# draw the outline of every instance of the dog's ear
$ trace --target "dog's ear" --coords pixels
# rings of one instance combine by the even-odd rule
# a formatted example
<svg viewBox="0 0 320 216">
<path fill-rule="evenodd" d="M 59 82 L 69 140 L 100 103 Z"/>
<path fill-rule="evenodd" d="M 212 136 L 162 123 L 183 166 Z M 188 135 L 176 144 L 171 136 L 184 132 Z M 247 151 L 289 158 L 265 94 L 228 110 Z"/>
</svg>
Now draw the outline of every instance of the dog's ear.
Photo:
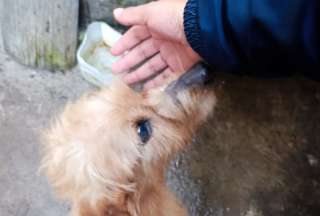
<svg viewBox="0 0 320 216">
<path fill-rule="evenodd" d="M 178 104 L 183 108 L 185 116 L 189 119 L 193 119 L 194 120 L 190 122 L 194 126 L 200 125 L 201 124 L 207 120 L 209 116 L 213 114 L 213 111 L 216 104 L 216 97 L 213 90 L 207 89 L 199 89 L 196 88 L 192 89 L 178 92 L 177 97 Z"/>
</svg>

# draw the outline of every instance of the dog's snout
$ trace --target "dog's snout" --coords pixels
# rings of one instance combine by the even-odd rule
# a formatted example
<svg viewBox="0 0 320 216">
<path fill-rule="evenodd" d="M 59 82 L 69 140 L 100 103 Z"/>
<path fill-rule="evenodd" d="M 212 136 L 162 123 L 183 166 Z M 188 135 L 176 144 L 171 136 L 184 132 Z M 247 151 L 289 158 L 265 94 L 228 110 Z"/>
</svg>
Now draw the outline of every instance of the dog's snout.
<svg viewBox="0 0 320 216">
<path fill-rule="evenodd" d="M 179 78 L 171 83 L 170 83 L 166 89 L 166 92 L 171 95 L 176 95 L 179 91 L 187 89 L 193 87 L 202 86 L 213 81 L 213 79 L 212 74 L 208 71 L 207 67 L 202 64 L 197 64 Z"/>
</svg>

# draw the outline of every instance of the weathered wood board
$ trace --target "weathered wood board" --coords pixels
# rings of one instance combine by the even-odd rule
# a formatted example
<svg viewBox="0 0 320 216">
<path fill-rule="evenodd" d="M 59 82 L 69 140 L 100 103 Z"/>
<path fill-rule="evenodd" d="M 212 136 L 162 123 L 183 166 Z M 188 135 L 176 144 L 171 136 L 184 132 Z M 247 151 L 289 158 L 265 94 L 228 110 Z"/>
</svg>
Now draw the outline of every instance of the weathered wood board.
<svg viewBox="0 0 320 216">
<path fill-rule="evenodd" d="M 3 0 L 3 12 L 1 21 L 4 44 L 6 51 L 16 59 L 20 63 L 30 66 L 54 70 L 59 69 L 67 69 L 74 65 L 76 52 L 78 23 L 79 0 L 56 0 L 52 1 L 48 0 Z"/>
</svg>

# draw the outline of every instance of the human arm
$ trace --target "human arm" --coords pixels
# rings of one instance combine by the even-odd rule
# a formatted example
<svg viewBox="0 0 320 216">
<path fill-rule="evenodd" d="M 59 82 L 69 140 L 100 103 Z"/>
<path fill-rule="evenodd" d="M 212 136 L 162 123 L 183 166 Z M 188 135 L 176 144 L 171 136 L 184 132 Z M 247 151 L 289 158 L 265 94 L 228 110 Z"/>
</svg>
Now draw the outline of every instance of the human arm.
<svg viewBox="0 0 320 216">
<path fill-rule="evenodd" d="M 193 49 L 208 63 L 224 70 L 243 71 L 257 75 L 266 76 L 277 76 L 286 75 L 301 70 L 316 78 L 320 78 L 320 69 L 319 65 L 320 57 L 320 17 L 319 12 L 320 6 L 320 2 L 316 0 L 244 0 L 240 1 L 226 0 L 189 0 L 185 9 L 184 20 L 184 28 L 187 39 Z"/>
<path fill-rule="evenodd" d="M 241 0 L 236 1 L 230 0 L 188 0 L 187 6 L 185 0 L 175 0 L 167 1 L 163 0 L 127 9 L 121 15 L 116 17 L 119 22 L 125 25 L 133 25 L 132 29 L 128 31 L 112 50 L 114 54 L 119 55 L 130 49 L 129 53 L 113 66 L 114 71 L 122 72 L 130 68 L 143 59 L 159 52 L 161 61 L 151 63 L 153 67 L 141 67 L 137 70 L 125 76 L 127 83 L 139 81 L 155 74 L 157 66 L 166 67 L 166 73 L 161 73 L 146 86 L 153 87 L 162 83 L 168 73 L 178 72 L 182 73 L 201 59 L 218 69 L 225 71 L 232 71 L 268 77 L 287 75 L 297 72 L 302 72 L 315 78 L 320 78 L 320 41 L 320 14 L 320 2 L 316 0 Z M 147 53 L 147 56 L 132 55 L 135 53 Z M 148 41 L 152 44 L 152 48 L 143 45 Z"/>
</svg>

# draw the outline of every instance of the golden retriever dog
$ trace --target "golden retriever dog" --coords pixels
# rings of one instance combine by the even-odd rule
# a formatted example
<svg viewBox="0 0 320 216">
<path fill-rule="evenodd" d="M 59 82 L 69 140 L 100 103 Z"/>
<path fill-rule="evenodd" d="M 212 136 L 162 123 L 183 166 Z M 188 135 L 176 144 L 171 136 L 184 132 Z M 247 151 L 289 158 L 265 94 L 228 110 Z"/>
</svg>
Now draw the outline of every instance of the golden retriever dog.
<svg viewBox="0 0 320 216">
<path fill-rule="evenodd" d="M 205 121 L 215 105 L 215 97 L 213 92 L 200 86 L 197 75 L 199 68 L 188 73 L 184 79 L 178 79 L 165 88 L 138 93 L 119 81 L 115 81 L 111 86 L 85 95 L 77 101 L 67 105 L 62 113 L 44 134 L 44 154 L 41 168 L 47 176 L 50 183 L 61 199 L 68 201 L 72 206 L 71 215 L 76 216 L 178 216 L 187 215 L 187 211 L 169 190 L 165 182 L 165 172 L 169 161 L 191 141 L 192 136 L 201 123 Z"/>
</svg>

